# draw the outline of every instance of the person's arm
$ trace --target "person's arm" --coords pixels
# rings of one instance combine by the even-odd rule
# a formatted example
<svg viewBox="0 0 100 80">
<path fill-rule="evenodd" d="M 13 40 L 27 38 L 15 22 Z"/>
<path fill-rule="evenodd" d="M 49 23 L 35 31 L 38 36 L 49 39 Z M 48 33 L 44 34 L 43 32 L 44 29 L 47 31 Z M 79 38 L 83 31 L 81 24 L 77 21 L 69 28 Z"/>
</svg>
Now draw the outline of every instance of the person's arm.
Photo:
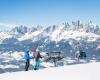
<svg viewBox="0 0 100 80">
<path fill-rule="evenodd" d="M 34 51 L 32 57 L 34 60 L 35 56 L 35 52 Z"/>
</svg>

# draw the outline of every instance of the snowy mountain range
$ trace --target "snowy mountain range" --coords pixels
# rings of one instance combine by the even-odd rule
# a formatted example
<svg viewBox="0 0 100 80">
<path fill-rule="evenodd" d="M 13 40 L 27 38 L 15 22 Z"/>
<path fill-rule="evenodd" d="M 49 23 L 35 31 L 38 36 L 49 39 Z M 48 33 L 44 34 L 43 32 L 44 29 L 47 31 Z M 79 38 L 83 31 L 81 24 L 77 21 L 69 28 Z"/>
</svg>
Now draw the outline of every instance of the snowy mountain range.
<svg viewBox="0 0 100 80">
<path fill-rule="evenodd" d="M 45 28 L 40 25 L 39 25 L 36 27 L 29 28 L 25 26 L 21 25 L 14 28 L 7 32 L 0 32 L 0 49 L 1 53 L 7 52 L 24 51 L 28 48 L 28 49 L 32 50 L 37 47 L 37 44 L 40 51 L 43 51 L 48 52 L 55 51 L 59 51 L 63 53 L 67 56 L 72 57 L 74 57 L 75 52 L 80 48 L 82 50 L 86 52 L 89 57 L 94 58 L 99 58 L 100 54 L 100 28 L 97 24 L 96 26 L 92 21 L 90 21 L 87 23 L 81 23 L 78 19 L 78 21 L 70 23 L 66 22 L 58 25 L 53 25 Z"/>
</svg>

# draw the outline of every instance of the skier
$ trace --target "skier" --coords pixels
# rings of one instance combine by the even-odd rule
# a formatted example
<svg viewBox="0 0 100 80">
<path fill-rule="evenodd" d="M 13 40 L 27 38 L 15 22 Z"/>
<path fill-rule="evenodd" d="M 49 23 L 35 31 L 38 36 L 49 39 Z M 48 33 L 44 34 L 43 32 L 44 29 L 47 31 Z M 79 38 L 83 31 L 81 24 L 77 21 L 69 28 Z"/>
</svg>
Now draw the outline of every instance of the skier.
<svg viewBox="0 0 100 80">
<path fill-rule="evenodd" d="M 86 59 L 86 53 L 82 50 L 81 49 L 77 51 L 75 55 L 77 56 L 75 57 L 79 60 L 78 61 L 81 59 Z"/>
<path fill-rule="evenodd" d="M 35 53 L 34 51 L 34 55 L 33 55 L 35 59 L 35 63 L 34 70 L 38 70 L 40 66 L 40 58 L 42 58 L 40 55 L 39 49 L 37 48 Z"/>
<path fill-rule="evenodd" d="M 28 70 L 30 63 L 30 59 L 29 50 L 28 50 L 24 53 L 25 65 L 25 71 L 29 71 Z"/>
<path fill-rule="evenodd" d="M 80 51 L 78 51 L 80 50 L 76 51 L 75 56 L 79 62 L 80 56 Z"/>
</svg>

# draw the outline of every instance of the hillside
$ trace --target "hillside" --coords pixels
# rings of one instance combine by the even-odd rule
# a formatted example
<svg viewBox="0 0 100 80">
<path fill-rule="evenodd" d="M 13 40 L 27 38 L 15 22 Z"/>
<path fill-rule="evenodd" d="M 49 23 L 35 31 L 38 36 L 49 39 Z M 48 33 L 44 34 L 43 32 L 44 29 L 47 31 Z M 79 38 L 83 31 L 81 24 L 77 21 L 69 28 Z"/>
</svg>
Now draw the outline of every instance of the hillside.
<svg viewBox="0 0 100 80">
<path fill-rule="evenodd" d="M 100 75 L 100 68 L 99 70 L 100 66 L 100 62 L 95 62 L 97 63 L 82 64 L 78 65 L 66 66 L 54 68 L 43 69 L 41 70 L 35 71 L 31 70 L 33 71 L 23 72 L 25 71 L 20 72 L 8 73 L 0 74 L 0 80 L 100 80 L 99 73 Z"/>
</svg>

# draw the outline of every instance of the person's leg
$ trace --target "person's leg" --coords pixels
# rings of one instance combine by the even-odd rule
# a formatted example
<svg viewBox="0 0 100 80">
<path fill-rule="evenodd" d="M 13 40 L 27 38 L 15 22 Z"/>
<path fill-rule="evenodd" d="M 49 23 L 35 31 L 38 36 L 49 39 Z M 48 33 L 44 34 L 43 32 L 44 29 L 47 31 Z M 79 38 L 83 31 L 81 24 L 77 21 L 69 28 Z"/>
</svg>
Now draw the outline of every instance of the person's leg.
<svg viewBox="0 0 100 80">
<path fill-rule="evenodd" d="M 36 71 L 37 63 L 37 59 L 35 59 L 34 71 L 35 69 Z"/>
<path fill-rule="evenodd" d="M 29 71 L 28 70 L 30 64 L 30 61 L 28 59 L 25 63 L 25 71 Z"/>
<path fill-rule="evenodd" d="M 28 60 L 27 63 L 27 71 L 28 69 L 30 64 L 30 60 Z"/>
<path fill-rule="evenodd" d="M 36 61 L 34 69 L 35 70 L 39 69 L 40 63 L 39 59 L 34 60 Z"/>
<path fill-rule="evenodd" d="M 36 59 L 35 64 L 34 70 L 37 70 L 37 61 Z"/>
<path fill-rule="evenodd" d="M 25 71 L 27 71 L 27 60 L 25 63 Z"/>
<path fill-rule="evenodd" d="M 40 60 L 38 60 L 37 63 L 37 69 L 39 69 L 40 65 Z"/>
</svg>

